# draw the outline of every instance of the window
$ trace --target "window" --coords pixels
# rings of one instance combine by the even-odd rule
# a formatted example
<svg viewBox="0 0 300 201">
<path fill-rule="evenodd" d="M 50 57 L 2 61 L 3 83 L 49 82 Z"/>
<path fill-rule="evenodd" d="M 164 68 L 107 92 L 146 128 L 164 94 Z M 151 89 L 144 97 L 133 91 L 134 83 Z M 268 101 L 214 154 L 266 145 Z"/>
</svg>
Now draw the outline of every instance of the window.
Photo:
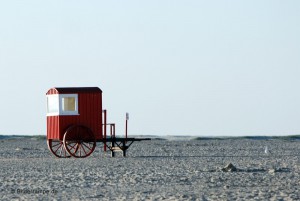
<svg viewBox="0 0 300 201">
<path fill-rule="evenodd" d="M 75 101 L 75 97 L 66 97 L 62 98 L 62 110 L 65 111 L 74 111 L 76 110 L 75 107 L 76 106 Z"/>
<path fill-rule="evenodd" d="M 78 95 L 76 94 L 57 94 L 55 95 L 47 95 L 47 116 L 67 115 L 78 115 Z"/>
<path fill-rule="evenodd" d="M 55 114 L 54 113 L 58 114 L 59 112 L 59 102 L 58 95 L 51 95 L 47 96 L 47 114 L 51 113 Z"/>
<path fill-rule="evenodd" d="M 60 106 L 60 110 L 59 114 L 62 115 L 78 115 L 78 95 L 76 94 L 59 94 Z"/>
</svg>

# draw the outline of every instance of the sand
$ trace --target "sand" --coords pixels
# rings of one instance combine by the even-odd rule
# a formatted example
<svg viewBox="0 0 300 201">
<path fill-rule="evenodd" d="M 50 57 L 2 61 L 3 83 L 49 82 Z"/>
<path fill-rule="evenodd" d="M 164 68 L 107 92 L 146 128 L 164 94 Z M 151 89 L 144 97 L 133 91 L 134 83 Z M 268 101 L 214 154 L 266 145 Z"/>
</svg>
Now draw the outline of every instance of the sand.
<svg viewBox="0 0 300 201">
<path fill-rule="evenodd" d="M 1 150 L 0 155 L 0 200 L 145 200 L 300 200 L 300 165 L 299 161 L 300 149 L 300 140 L 283 140 L 277 139 L 271 140 L 235 139 L 212 140 L 191 140 L 185 141 L 157 140 L 138 142 L 134 143 L 127 152 L 127 157 L 123 158 L 121 153 L 117 154 L 115 158 L 111 158 L 109 152 L 103 153 L 103 144 L 98 144 L 95 151 L 90 157 L 82 159 L 57 159 L 48 151 L 46 141 L 34 138 L 19 138 L 15 139 L 0 139 Z M 221 169 L 230 163 L 236 168 L 232 171 L 225 171 Z M 268 153 L 264 153 L 267 145 Z"/>
</svg>

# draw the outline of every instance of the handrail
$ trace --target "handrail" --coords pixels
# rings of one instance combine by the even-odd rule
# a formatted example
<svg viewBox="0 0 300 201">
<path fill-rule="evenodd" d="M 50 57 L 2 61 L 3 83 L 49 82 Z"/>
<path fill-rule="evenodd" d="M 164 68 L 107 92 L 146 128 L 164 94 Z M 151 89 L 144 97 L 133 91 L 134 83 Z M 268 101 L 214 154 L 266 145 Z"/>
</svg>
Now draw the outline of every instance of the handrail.
<svg viewBox="0 0 300 201">
<path fill-rule="evenodd" d="M 104 127 L 109 126 L 110 128 L 110 137 L 115 137 L 115 123 L 108 123 L 104 125 L 103 123 L 103 125 Z M 105 137 L 104 139 L 106 139 Z"/>
<path fill-rule="evenodd" d="M 104 147 L 104 151 L 106 151 L 106 147 L 107 147 L 106 143 L 107 135 L 107 126 L 111 127 L 110 128 L 110 136 L 111 138 L 115 138 L 116 137 L 115 134 L 116 131 L 115 126 L 116 128 L 115 123 L 107 123 L 107 111 L 105 108 L 103 111 L 102 109 L 103 117 L 103 122 L 101 122 L 103 134 L 103 138 L 105 142 L 104 141 L 105 146 Z M 125 139 L 127 139 L 128 125 L 129 114 L 127 113 L 126 112 L 126 116 L 125 133 Z"/>
</svg>

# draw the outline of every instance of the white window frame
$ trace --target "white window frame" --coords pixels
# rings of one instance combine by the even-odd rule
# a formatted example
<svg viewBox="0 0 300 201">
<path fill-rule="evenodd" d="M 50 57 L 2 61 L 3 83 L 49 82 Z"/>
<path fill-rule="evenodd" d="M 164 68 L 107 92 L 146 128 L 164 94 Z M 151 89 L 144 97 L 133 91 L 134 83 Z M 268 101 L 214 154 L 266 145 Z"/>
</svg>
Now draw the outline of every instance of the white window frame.
<svg viewBox="0 0 300 201">
<path fill-rule="evenodd" d="M 59 94 L 59 115 L 79 115 L 78 112 L 78 94 Z M 65 111 L 63 110 L 63 106 L 62 102 L 63 98 L 65 98 L 66 97 L 70 97 L 75 98 L 75 111 Z"/>
<path fill-rule="evenodd" d="M 59 106 L 58 112 L 48 113 L 48 101 L 47 104 L 47 116 L 51 116 L 66 115 L 79 115 L 78 108 L 78 94 L 54 94 L 52 95 L 48 95 L 46 96 L 47 98 L 51 96 L 52 96 L 58 99 L 58 108 Z M 66 97 L 71 97 L 75 98 L 75 111 L 64 111 L 63 108 L 62 100 Z"/>
</svg>

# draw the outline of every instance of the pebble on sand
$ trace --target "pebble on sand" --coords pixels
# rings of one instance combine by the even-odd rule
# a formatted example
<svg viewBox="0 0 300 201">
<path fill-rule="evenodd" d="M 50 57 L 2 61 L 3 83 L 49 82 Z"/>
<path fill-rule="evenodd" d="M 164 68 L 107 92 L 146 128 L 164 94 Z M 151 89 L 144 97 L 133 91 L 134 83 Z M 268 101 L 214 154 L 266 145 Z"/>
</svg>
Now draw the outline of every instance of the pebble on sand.
<svg viewBox="0 0 300 201">
<path fill-rule="evenodd" d="M 222 168 L 221 170 L 224 172 L 233 172 L 237 171 L 237 168 L 231 163 L 229 163 L 229 164 Z"/>
</svg>

